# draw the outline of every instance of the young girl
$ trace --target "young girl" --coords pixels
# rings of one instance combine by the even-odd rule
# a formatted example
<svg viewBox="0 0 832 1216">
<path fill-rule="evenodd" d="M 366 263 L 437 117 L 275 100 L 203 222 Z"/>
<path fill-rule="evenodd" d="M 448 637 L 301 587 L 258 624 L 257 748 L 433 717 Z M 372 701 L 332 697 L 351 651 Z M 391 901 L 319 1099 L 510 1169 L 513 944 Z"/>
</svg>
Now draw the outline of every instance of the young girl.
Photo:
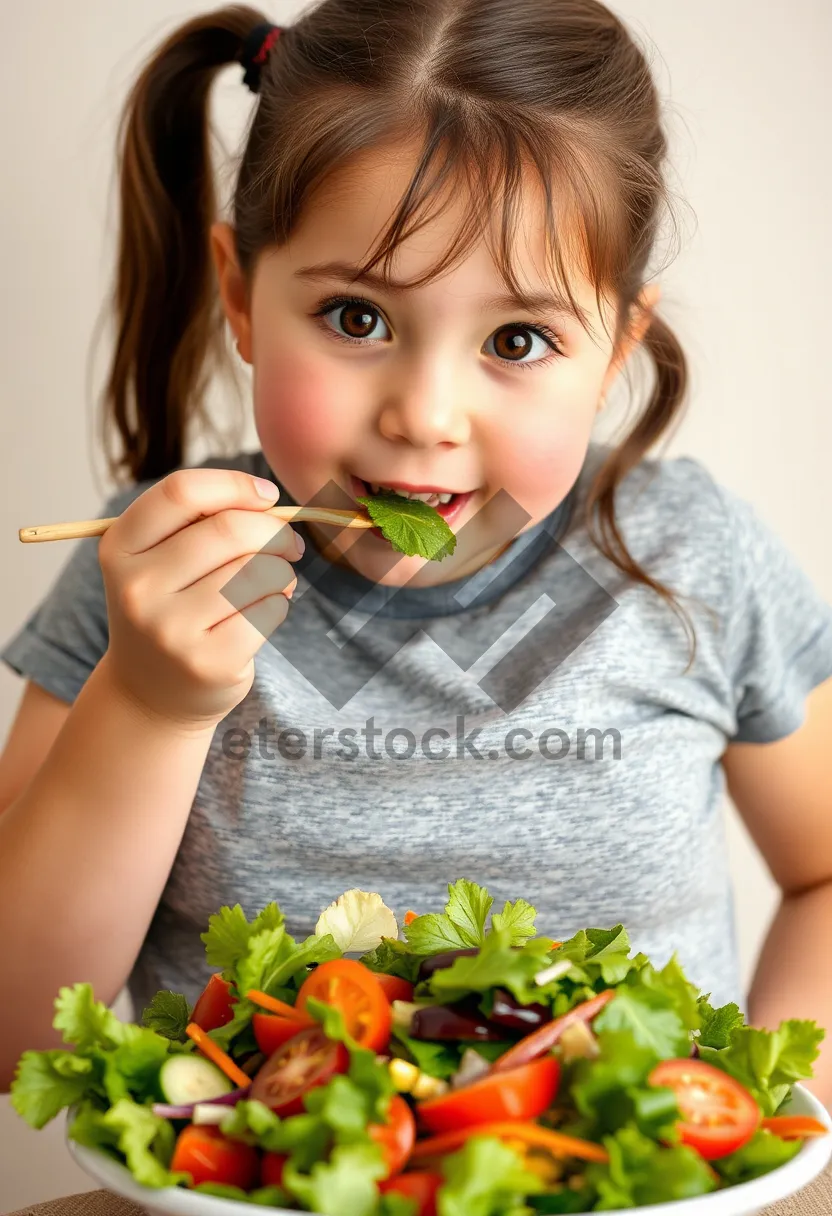
<svg viewBox="0 0 832 1216">
<path fill-rule="evenodd" d="M 537 907 L 539 928 L 560 939 L 587 925 L 626 924 L 635 946 L 662 963 L 673 951 L 714 1002 L 741 1001 L 721 808 L 726 783 L 784 893 L 748 1000 L 749 1019 L 763 1025 L 805 1016 L 832 1027 L 832 818 L 828 813 L 832 614 L 773 534 L 695 461 L 648 458 L 681 409 L 687 381 L 683 350 L 659 314 L 649 266 L 665 204 L 660 108 L 645 58 L 619 20 L 597 0 L 417 0 L 325 0 L 283 31 L 251 8 L 226 7 L 181 27 L 149 61 L 130 96 L 123 131 L 116 340 L 107 396 L 130 486 L 103 507 L 118 519 L 102 539 L 80 542 L 50 593 L 3 654 L 28 683 L 0 768 L 0 924 L 4 969 L 27 999 L 3 1003 L 0 1070 L 7 1080 L 22 1049 L 50 1046 L 52 1001 L 59 986 L 86 979 L 109 1001 L 127 980 L 138 1007 L 163 987 L 195 997 L 205 979 L 199 934 L 220 904 L 240 902 L 247 914 L 278 898 L 294 934 L 311 932 L 321 908 L 350 886 L 379 892 L 397 912 L 441 906 L 447 883 L 464 875 L 487 886 L 497 902 L 522 895 Z M 380 534 L 312 525 L 282 526 L 266 511 L 277 502 L 345 507 L 384 487 L 437 504 L 458 541 L 442 562 L 402 556 Z M 187 429 L 199 407 L 220 326 L 218 295 L 242 359 L 253 367 L 253 406 L 261 450 L 185 468 Z M 238 61 L 258 99 L 234 191 L 233 225 L 217 222 L 206 125 L 211 83 L 224 66 Z M 590 441 L 605 396 L 640 345 L 657 373 L 626 439 L 611 448 Z M 819 1062 L 816 1088 L 832 1094 L 830 1054 Z"/>
</svg>

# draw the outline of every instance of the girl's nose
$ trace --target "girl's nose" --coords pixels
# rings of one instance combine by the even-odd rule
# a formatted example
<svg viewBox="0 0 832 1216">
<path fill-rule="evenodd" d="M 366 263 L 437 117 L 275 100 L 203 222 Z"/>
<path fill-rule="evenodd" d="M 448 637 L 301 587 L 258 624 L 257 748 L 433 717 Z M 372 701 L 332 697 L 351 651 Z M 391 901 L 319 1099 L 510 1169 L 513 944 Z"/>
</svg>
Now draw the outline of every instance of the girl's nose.
<svg viewBox="0 0 832 1216">
<path fill-rule="evenodd" d="M 464 445 L 469 441 L 471 432 L 470 414 L 458 381 L 448 369 L 434 365 L 415 372 L 389 388 L 379 415 L 378 425 L 381 434 L 387 439 L 407 442 L 415 447 L 428 448 L 443 444 Z"/>
</svg>

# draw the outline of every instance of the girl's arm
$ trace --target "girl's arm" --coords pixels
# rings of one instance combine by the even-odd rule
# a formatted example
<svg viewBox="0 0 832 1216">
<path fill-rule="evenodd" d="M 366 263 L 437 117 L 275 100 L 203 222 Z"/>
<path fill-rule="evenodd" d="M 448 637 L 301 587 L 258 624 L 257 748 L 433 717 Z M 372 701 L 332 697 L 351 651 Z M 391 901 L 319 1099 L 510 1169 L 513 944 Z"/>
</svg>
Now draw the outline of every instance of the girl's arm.
<svg viewBox="0 0 832 1216">
<path fill-rule="evenodd" d="M 3 974 L 14 979 L 0 1013 L 0 1090 L 7 1089 L 21 1051 L 58 1045 L 59 1037 L 51 1028 L 52 1005 L 60 985 L 89 980 L 98 998 L 111 1003 L 123 985 L 136 958 L 163 889 L 185 827 L 214 727 L 186 730 L 140 710 L 121 695 L 111 678 L 106 655 L 87 681 L 71 710 L 67 710 L 51 749 L 36 773 L 0 817 L 0 934 Z M 2 765 L 6 785 L 20 783 L 24 773 L 8 748 Z M 25 713 L 9 739 L 9 748 L 29 732 Z"/>
<path fill-rule="evenodd" d="M 723 758 L 729 793 L 782 891 L 781 904 L 764 943 L 749 998 L 749 1022 L 772 1029 L 786 1018 L 812 1018 L 828 1031 L 809 1087 L 828 1105 L 832 1105 L 832 838 L 832 680 L 827 680 L 809 695 L 805 724 L 787 738 L 768 744 L 740 743 L 730 745 Z"/>
</svg>

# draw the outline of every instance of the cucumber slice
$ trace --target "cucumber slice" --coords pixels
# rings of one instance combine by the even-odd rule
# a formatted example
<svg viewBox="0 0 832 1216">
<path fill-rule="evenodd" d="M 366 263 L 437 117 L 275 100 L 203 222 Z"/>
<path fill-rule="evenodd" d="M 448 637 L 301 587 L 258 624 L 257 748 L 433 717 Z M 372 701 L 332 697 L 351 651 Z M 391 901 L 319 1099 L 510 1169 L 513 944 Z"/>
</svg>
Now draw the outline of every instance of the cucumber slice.
<svg viewBox="0 0 832 1216">
<path fill-rule="evenodd" d="M 211 1062 L 199 1056 L 182 1054 L 172 1057 L 165 1062 L 160 1071 L 159 1082 L 165 1100 L 173 1106 L 183 1106 L 215 1099 L 232 1091 L 233 1086 L 229 1079 Z"/>
</svg>

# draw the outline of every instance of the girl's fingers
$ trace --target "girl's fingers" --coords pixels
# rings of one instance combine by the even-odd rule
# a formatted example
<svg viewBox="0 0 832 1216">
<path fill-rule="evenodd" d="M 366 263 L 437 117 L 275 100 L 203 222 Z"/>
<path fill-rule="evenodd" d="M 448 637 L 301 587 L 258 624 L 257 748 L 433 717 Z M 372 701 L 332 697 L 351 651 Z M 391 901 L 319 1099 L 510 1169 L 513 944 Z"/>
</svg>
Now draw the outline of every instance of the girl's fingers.
<svg viewBox="0 0 832 1216">
<path fill-rule="evenodd" d="M 178 606 L 177 613 L 189 614 L 194 635 L 211 630 L 224 621 L 248 609 L 267 597 L 277 595 L 290 596 L 297 582 L 294 570 L 288 561 L 276 555 L 262 553 L 242 556 L 211 572 L 177 596 Z"/>
<path fill-rule="evenodd" d="M 241 612 L 233 614 L 213 627 L 211 631 L 212 644 L 220 648 L 225 655 L 237 657 L 241 667 L 253 657 L 270 636 L 283 622 L 288 614 L 289 602 L 285 595 L 278 593 L 254 603 Z"/>
<path fill-rule="evenodd" d="M 183 469 L 170 474 L 141 494 L 123 513 L 102 539 L 101 546 L 121 555 L 133 555 L 146 552 L 202 517 L 233 509 L 262 512 L 275 504 L 279 495 L 276 486 L 241 471 L 217 469 Z"/>
<path fill-rule="evenodd" d="M 230 508 L 198 521 L 164 541 L 154 551 L 153 560 L 160 572 L 159 585 L 161 590 L 169 593 L 186 589 L 237 559 L 251 559 L 260 552 L 297 561 L 304 549 L 300 538 L 289 525 L 270 515 Z"/>
</svg>

